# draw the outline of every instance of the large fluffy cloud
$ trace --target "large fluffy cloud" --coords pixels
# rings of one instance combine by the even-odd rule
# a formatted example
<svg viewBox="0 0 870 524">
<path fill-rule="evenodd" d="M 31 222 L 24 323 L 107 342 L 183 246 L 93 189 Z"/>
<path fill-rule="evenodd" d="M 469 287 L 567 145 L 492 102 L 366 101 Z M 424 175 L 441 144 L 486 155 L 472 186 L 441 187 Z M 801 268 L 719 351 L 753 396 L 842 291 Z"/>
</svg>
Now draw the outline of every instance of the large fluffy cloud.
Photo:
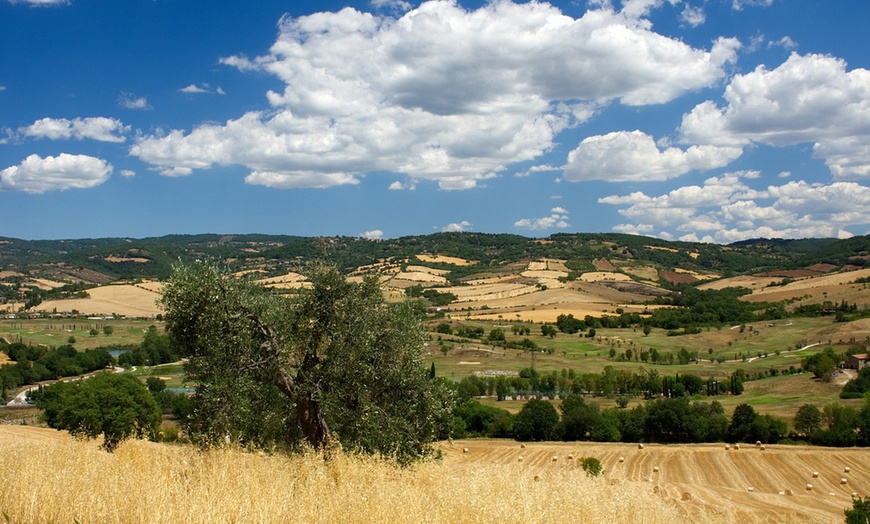
<svg viewBox="0 0 870 524">
<path fill-rule="evenodd" d="M 143 138 L 130 151 L 168 174 L 180 175 L 215 165 L 241 164 L 252 170 L 247 182 L 274 187 L 322 187 L 356 182 L 361 174 L 372 171 L 393 171 L 417 180 L 433 180 L 443 189 L 466 189 L 501 172 L 514 163 L 534 159 L 550 149 L 561 131 L 586 119 L 613 100 L 629 105 L 662 104 L 690 91 L 711 85 L 724 76 L 723 66 L 735 59 L 736 40 L 720 39 L 707 51 L 652 32 L 649 23 L 637 16 L 656 2 L 633 2 L 633 13 L 620 13 L 608 8 L 590 11 L 577 20 L 546 3 L 493 2 L 471 12 L 450 1 L 430 1 L 398 18 L 380 17 L 350 9 L 281 20 L 279 37 L 267 55 L 252 59 L 231 56 L 222 61 L 243 70 L 267 71 L 285 83 L 283 91 L 266 93 L 273 111 L 251 113 L 225 123 Z"/>
<path fill-rule="evenodd" d="M 829 185 L 792 181 L 780 186 L 769 185 L 765 190 L 753 190 L 743 180 L 756 177 L 758 173 L 744 172 L 709 178 L 702 186 L 685 186 L 658 196 L 650 196 L 638 191 L 627 195 L 613 195 L 599 199 L 600 203 L 620 206 L 619 213 L 633 222 L 616 226 L 617 231 L 650 234 L 689 241 L 702 241 L 726 243 L 753 238 L 766 237 L 794 238 L 825 237 L 847 238 L 854 235 L 847 228 L 863 227 L 862 234 L 870 224 L 870 188 L 851 182 L 835 182 Z"/>
<path fill-rule="evenodd" d="M 99 117 L 91 118 L 59 119 L 45 118 L 38 120 L 31 125 L 19 129 L 19 133 L 29 137 L 55 139 L 91 139 L 100 141 L 120 143 L 126 140 L 124 134 L 130 131 L 130 127 L 125 125 L 119 120 L 113 118 Z"/>
<path fill-rule="evenodd" d="M 656 181 L 665 180 L 679 176 L 693 170 L 706 170 L 723 167 L 741 155 L 742 151 L 739 147 L 693 146 L 684 151 L 676 147 L 669 147 L 660 152 L 652 137 L 638 130 L 630 132 L 621 131 L 584 139 L 578 147 L 569 153 L 567 163 L 564 169 L 564 178 L 571 181 L 604 180 L 616 182 L 631 181 Z"/>
<path fill-rule="evenodd" d="M 700 104 L 682 118 L 681 141 L 687 143 L 739 147 L 753 142 L 777 146 L 814 143 L 814 155 L 824 160 L 836 178 L 845 180 L 870 177 L 870 148 L 867 144 L 870 136 L 870 71 L 863 69 L 846 70 L 845 61 L 829 56 L 792 54 L 788 60 L 773 70 L 760 66 L 750 73 L 735 76 L 726 89 L 724 96 L 727 105 L 722 109 L 710 100 Z"/>
<path fill-rule="evenodd" d="M 72 188 L 90 188 L 100 185 L 108 179 L 113 169 L 111 164 L 101 159 L 85 155 L 72 155 L 63 153 L 55 157 L 49 156 L 43 158 L 35 154 L 29 156 L 17 166 L 12 166 L 0 171 L 0 191 L 20 191 L 39 194 L 54 190 L 64 190 Z"/>
</svg>

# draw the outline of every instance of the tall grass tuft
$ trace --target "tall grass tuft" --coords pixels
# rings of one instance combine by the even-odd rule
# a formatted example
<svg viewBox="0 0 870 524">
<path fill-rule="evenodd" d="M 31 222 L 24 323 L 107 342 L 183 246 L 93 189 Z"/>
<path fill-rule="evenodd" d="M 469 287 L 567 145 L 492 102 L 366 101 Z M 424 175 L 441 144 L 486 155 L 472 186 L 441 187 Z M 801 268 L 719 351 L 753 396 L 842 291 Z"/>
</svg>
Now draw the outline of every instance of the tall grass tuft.
<svg viewBox="0 0 870 524">
<path fill-rule="evenodd" d="M 588 477 L 581 469 L 554 471 L 535 480 L 521 464 L 499 465 L 425 463 L 403 470 L 379 459 L 339 453 L 329 461 L 314 453 L 292 456 L 255 454 L 235 449 L 200 451 L 192 447 L 125 441 L 113 455 L 99 450 L 97 443 L 53 438 L 4 443 L 0 450 L 0 510 L 8 522 L 17 523 L 203 523 L 360 523 L 383 522 L 471 523 L 541 523 L 564 522 L 640 523 L 709 522 L 712 516 L 656 495 L 648 484 L 625 482 L 612 485 L 601 478 Z"/>
</svg>

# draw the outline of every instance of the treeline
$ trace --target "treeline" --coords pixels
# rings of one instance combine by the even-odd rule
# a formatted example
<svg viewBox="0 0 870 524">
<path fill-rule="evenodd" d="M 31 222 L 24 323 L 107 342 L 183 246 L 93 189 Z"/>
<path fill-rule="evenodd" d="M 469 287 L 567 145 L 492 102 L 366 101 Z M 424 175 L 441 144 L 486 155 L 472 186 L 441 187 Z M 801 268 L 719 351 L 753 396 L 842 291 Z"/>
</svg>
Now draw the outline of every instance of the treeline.
<svg viewBox="0 0 870 524">
<path fill-rule="evenodd" d="M 552 398 L 558 396 L 562 398 L 572 395 L 635 397 L 641 396 L 648 399 L 660 396 L 672 398 L 700 395 L 716 396 L 726 394 L 740 395 L 744 390 L 743 382 L 767 376 L 763 373 L 750 375 L 740 370 L 722 379 L 710 378 L 706 379 L 689 373 L 663 377 L 656 369 L 643 369 L 632 371 L 606 366 L 601 373 L 577 373 L 573 368 L 541 374 L 534 368 L 525 368 L 516 376 L 479 377 L 474 375 L 465 377 L 455 385 L 460 399 L 484 396 L 494 396 L 499 400 L 520 396 L 525 397 L 535 396 Z"/>
<path fill-rule="evenodd" d="M 376 241 L 355 237 L 306 237 L 271 235 L 169 235 L 164 237 L 139 239 L 116 238 L 30 241 L 0 237 L 0 267 L 12 264 L 25 269 L 41 264 L 63 262 L 72 267 L 88 268 L 114 278 L 162 278 L 170 275 L 172 262 L 206 256 L 221 260 L 234 259 L 241 263 L 255 257 L 276 261 L 321 260 L 346 270 L 392 258 L 414 261 L 416 255 L 424 253 L 454 256 L 473 262 L 472 266 L 437 266 L 449 270 L 448 279 L 455 283 L 469 274 L 503 266 L 507 263 L 543 257 L 564 259 L 573 273 L 592 269 L 590 262 L 597 258 L 626 258 L 663 268 L 709 269 L 726 276 L 749 272 L 804 267 L 820 262 L 828 262 L 839 266 L 865 264 L 864 259 L 856 257 L 870 251 L 870 239 L 862 236 L 844 240 L 814 239 L 795 241 L 753 240 L 725 246 L 686 242 L 670 242 L 648 237 L 611 233 L 553 234 L 545 242 L 518 235 L 457 232 L 405 237 Z M 137 262 L 123 260 L 128 255 L 137 257 Z M 109 261 L 108 256 L 116 256 L 122 260 Z"/>
<path fill-rule="evenodd" d="M 173 362 L 180 360 L 181 356 L 177 349 L 173 347 L 167 335 L 159 332 L 156 326 L 151 325 L 146 332 L 143 340 L 140 345 L 120 354 L 118 358 L 118 364 L 124 367 L 141 366 L 147 365 L 151 366 Z"/>
<path fill-rule="evenodd" d="M 559 410 L 549 401 L 537 399 L 529 400 L 516 415 L 497 407 L 484 405 L 474 399 L 465 399 L 454 411 L 453 438 L 514 438 L 521 441 L 563 440 L 572 441 L 672 443 L 733 442 L 791 443 L 804 442 L 827 446 L 870 446 L 870 403 L 859 410 L 834 403 L 820 409 L 812 405 L 801 406 L 795 415 L 791 432 L 786 421 L 766 414 L 759 414 L 748 404 L 737 405 L 730 419 L 719 402 L 692 401 L 686 398 L 662 398 L 645 402 L 630 409 L 616 407 L 603 409 L 579 395 L 570 395 L 563 400 Z"/>
<path fill-rule="evenodd" d="M 4 352 L 14 363 L 0 366 L 0 391 L 5 399 L 8 392 L 29 384 L 66 377 L 77 376 L 108 367 L 115 363 L 115 359 L 104 348 L 92 349 L 79 352 L 71 344 L 53 348 L 42 346 L 29 346 L 22 343 L 8 344 L 0 338 L 0 351 Z"/>
</svg>

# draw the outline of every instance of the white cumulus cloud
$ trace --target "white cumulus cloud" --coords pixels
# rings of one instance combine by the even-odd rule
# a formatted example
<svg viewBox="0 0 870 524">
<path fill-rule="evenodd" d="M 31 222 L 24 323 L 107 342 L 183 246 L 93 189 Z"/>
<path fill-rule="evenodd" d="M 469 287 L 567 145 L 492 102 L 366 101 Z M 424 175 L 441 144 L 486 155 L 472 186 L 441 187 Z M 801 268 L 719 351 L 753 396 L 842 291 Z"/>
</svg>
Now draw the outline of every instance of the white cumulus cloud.
<svg viewBox="0 0 870 524">
<path fill-rule="evenodd" d="M 119 97 L 118 102 L 119 106 L 127 109 L 140 110 L 148 110 L 152 108 L 145 97 L 140 97 L 130 93 L 122 93 Z"/>
<path fill-rule="evenodd" d="M 564 229 L 570 227 L 569 221 L 569 214 L 567 210 L 561 207 L 555 207 L 551 209 L 551 215 L 546 217 L 534 218 L 526 218 L 518 220 L 514 223 L 514 227 L 522 229 L 535 230 Z"/>
<path fill-rule="evenodd" d="M 451 223 L 447 225 L 442 228 L 442 232 L 457 232 L 468 231 L 472 225 L 470 222 L 463 220 L 464 221 Z"/>
<path fill-rule="evenodd" d="M 823 159 L 837 180 L 851 180 L 870 177 L 870 71 L 863 69 L 847 71 L 843 60 L 824 55 L 801 55 L 793 53 L 788 60 L 773 70 L 760 66 L 750 73 L 734 76 L 723 95 L 727 104 L 723 109 L 711 101 L 701 103 L 683 117 L 680 132 L 682 142 L 730 147 L 741 147 L 754 142 L 774 146 L 787 146 L 805 143 L 814 144 L 814 156 Z"/>
<path fill-rule="evenodd" d="M 564 179 L 571 181 L 604 180 L 615 182 L 634 181 L 659 181 L 674 178 L 693 170 L 702 171 L 722 167 L 739 157 L 743 153 L 739 147 L 723 147 L 707 145 L 692 146 L 685 150 L 675 147 L 669 147 L 660 152 L 652 137 L 637 130 L 629 132 L 623 131 L 585 138 L 577 148 L 569 153 L 567 163 L 564 169 Z"/>
<path fill-rule="evenodd" d="M 632 222 L 618 225 L 615 230 L 625 232 L 654 233 L 663 238 L 677 238 L 681 240 L 726 243 L 753 238 L 797 238 L 824 237 L 847 238 L 853 235 L 850 229 L 861 228 L 866 229 L 870 223 L 870 188 L 851 182 L 835 182 L 829 185 L 808 183 L 803 181 L 790 181 L 778 186 L 770 185 L 763 190 L 752 189 L 744 181 L 758 177 L 756 172 L 744 172 L 709 178 L 702 186 L 684 186 L 658 196 L 650 196 L 638 191 L 627 195 L 612 195 L 598 199 L 599 203 L 618 206 L 620 214 Z"/>
<path fill-rule="evenodd" d="M 130 127 L 123 124 L 120 120 L 104 117 L 93 117 L 91 118 L 76 118 L 72 120 L 63 118 L 59 119 L 45 118 L 38 120 L 31 125 L 19 129 L 19 133 L 25 136 L 33 138 L 46 138 L 55 140 L 64 139 L 90 139 L 99 141 L 120 143 L 126 141 L 124 134 L 130 132 Z"/>
<path fill-rule="evenodd" d="M 106 181 L 111 174 L 113 168 L 109 163 L 101 159 L 85 155 L 72 155 L 63 153 L 55 157 L 49 156 L 43 158 L 34 154 L 29 156 L 18 165 L 9 167 L 0 171 L 0 191 L 21 191 L 29 193 L 40 194 L 49 191 L 76 188 L 82 189 L 95 187 Z"/>
<path fill-rule="evenodd" d="M 222 63 L 246 71 L 262 71 L 279 78 L 287 87 L 264 94 L 272 110 L 249 113 L 220 125 L 206 124 L 187 131 L 141 137 L 130 153 L 168 173 L 234 164 L 250 168 L 249 182 L 280 188 L 317 187 L 353 183 L 366 173 L 380 170 L 404 175 L 415 181 L 431 181 L 448 190 L 467 189 L 498 175 L 514 163 L 533 160 L 552 149 L 560 132 L 581 122 L 616 100 L 630 106 L 665 103 L 693 90 L 713 85 L 725 76 L 725 66 L 735 60 L 739 43 L 733 39 L 717 39 L 709 50 L 693 48 L 682 41 L 655 33 L 648 22 L 637 17 L 657 2 L 632 2 L 633 16 L 608 9 L 591 10 L 575 20 L 548 3 L 493 2 L 471 11 L 452 2 L 430 1 L 398 17 L 378 16 L 350 8 L 300 17 L 285 17 L 269 54 L 253 58 L 235 56 L 222 59 Z"/>
<path fill-rule="evenodd" d="M 367 231 L 362 234 L 362 237 L 367 239 L 374 240 L 380 239 L 382 238 L 384 234 L 382 230 L 370 230 L 372 231 Z"/>
</svg>

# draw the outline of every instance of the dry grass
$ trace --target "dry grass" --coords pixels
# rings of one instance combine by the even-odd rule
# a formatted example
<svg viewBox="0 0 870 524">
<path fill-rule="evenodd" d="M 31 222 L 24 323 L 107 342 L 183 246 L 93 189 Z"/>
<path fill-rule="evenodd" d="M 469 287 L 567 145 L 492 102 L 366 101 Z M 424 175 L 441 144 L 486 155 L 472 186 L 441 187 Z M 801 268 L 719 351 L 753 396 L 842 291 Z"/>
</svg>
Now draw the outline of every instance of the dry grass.
<svg viewBox="0 0 870 524">
<path fill-rule="evenodd" d="M 627 275 L 620 273 L 602 271 L 597 272 L 588 272 L 581 274 L 580 279 L 585 282 L 614 281 L 631 281 L 631 278 Z"/>
<path fill-rule="evenodd" d="M 87 290 L 90 298 L 84 299 L 51 300 L 42 303 L 36 308 L 40 311 L 50 312 L 56 309 L 58 312 L 76 310 L 85 315 L 107 315 L 112 313 L 124 316 L 140 316 L 144 317 L 153 316 L 161 312 L 156 303 L 159 293 L 139 286 L 129 285 L 108 285 Z"/>
<path fill-rule="evenodd" d="M 1 427 L 0 440 L 0 507 L 14 523 L 80 522 L 121 523 L 192 523 L 333 522 L 524 523 L 549 522 L 655 523 L 727 521 L 731 520 L 693 503 L 684 504 L 655 493 L 651 484 L 635 482 L 610 483 L 605 478 L 589 478 L 578 468 L 555 468 L 534 478 L 534 466 L 472 462 L 426 463 L 405 471 L 375 459 L 341 455 L 329 463 L 314 454 L 290 457 L 261 455 L 231 450 L 198 451 L 192 448 L 136 442 L 123 443 L 115 454 L 100 452 L 95 442 L 77 442 L 67 437 L 34 436 L 34 429 Z"/>
<path fill-rule="evenodd" d="M 465 266 L 473 264 L 474 262 L 469 261 L 456 257 L 437 255 L 432 255 L 418 254 L 417 257 L 421 262 L 428 262 L 450 264 L 460 266 Z"/>
</svg>

